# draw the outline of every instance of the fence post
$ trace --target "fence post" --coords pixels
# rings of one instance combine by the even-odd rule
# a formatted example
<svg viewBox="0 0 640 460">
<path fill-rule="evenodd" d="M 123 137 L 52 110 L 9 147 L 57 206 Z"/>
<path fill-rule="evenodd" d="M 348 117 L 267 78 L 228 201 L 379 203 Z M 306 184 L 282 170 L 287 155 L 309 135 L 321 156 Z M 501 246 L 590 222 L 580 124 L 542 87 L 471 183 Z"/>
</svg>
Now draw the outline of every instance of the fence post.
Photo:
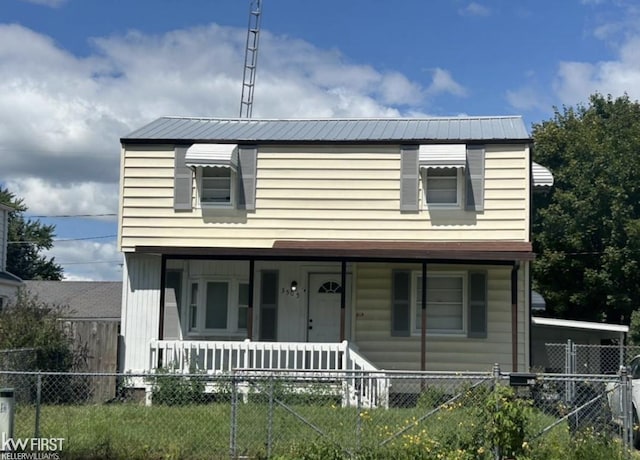
<svg viewBox="0 0 640 460">
<path fill-rule="evenodd" d="M 355 376 L 356 380 L 355 382 L 357 407 L 356 416 L 357 414 L 356 433 L 356 451 L 359 451 L 362 422 L 362 415 L 361 411 L 362 407 L 362 394 L 364 382 L 363 380 L 364 374 L 360 373 Z M 359 385 L 358 384 L 358 379 L 360 380 Z"/>
<path fill-rule="evenodd" d="M 42 376 L 39 370 L 36 377 L 36 400 L 35 417 L 35 421 L 34 438 L 40 438 L 40 418 L 41 404 L 42 382 Z"/>
<path fill-rule="evenodd" d="M 236 459 L 237 425 L 237 411 L 238 395 L 237 380 L 235 374 L 232 374 L 231 379 L 232 390 L 231 393 L 231 400 L 230 443 L 230 459 Z"/>
<path fill-rule="evenodd" d="M 620 381 L 622 400 L 621 402 L 623 414 L 623 440 L 629 450 L 633 449 L 633 409 L 631 391 L 631 383 L 626 366 L 620 366 Z"/>
<path fill-rule="evenodd" d="M 493 378 L 494 382 L 493 391 L 497 391 L 498 385 L 500 385 L 500 375 L 501 377 L 500 365 L 497 363 L 495 363 L 492 370 L 493 374 Z M 493 446 L 494 456 L 495 460 L 501 460 L 501 454 L 499 446 Z M 495 409 L 497 413 L 500 409 L 497 398 L 496 399 L 496 405 Z"/>
<path fill-rule="evenodd" d="M 267 458 L 271 458 L 273 422 L 274 402 L 274 374 L 269 377 L 269 407 L 268 416 L 267 439 Z"/>
</svg>

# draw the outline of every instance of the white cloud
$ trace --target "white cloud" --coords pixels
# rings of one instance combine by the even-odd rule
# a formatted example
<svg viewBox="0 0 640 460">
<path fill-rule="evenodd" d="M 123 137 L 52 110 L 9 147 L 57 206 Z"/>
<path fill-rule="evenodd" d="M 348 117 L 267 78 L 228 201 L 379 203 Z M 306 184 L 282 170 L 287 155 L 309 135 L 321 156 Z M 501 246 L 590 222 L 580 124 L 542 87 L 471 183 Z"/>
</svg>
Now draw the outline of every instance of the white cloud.
<svg viewBox="0 0 640 460">
<path fill-rule="evenodd" d="M 158 117 L 168 115 L 236 117 L 239 110 L 244 49 L 246 29 L 212 25 L 168 32 L 162 35 L 146 35 L 134 30 L 124 35 L 94 38 L 91 42 L 93 51 L 84 57 L 76 56 L 61 48 L 51 38 L 18 25 L 0 25 L 0 152 L 3 163 L 0 182 L 24 199 L 32 214 L 99 214 L 116 212 L 121 137 Z M 444 69 L 435 69 L 432 82 L 427 88 L 395 71 L 381 71 L 371 66 L 351 62 L 335 50 L 322 50 L 304 41 L 274 35 L 264 30 L 262 36 L 253 115 L 257 117 L 360 117 L 397 116 L 420 113 L 426 100 L 442 93 L 464 96 L 466 90 Z M 67 274 L 81 278 L 91 270 L 79 265 Z M 78 244 L 91 258 L 96 248 Z M 50 6 L 59 6 L 63 1 L 42 1 Z M 92 273 L 100 277 L 106 268 L 99 267 Z"/>
<path fill-rule="evenodd" d="M 21 0 L 24 2 L 56 8 L 61 6 L 68 1 L 66 0 Z"/>
<path fill-rule="evenodd" d="M 63 265 L 64 271 L 64 280 L 109 280 L 116 281 L 122 279 L 122 270 L 123 256 L 117 250 L 115 239 L 109 242 L 89 241 L 58 241 L 53 248 L 45 253 L 47 257 L 55 257 L 55 262 Z"/>
<path fill-rule="evenodd" d="M 617 96 L 627 94 L 633 99 L 640 99 L 640 35 L 628 38 L 618 51 L 617 59 L 593 63 L 570 61 L 560 63 L 554 87 L 554 91 L 563 104 L 574 104 L 587 101 L 589 95 L 595 92 Z"/>
<path fill-rule="evenodd" d="M 491 12 L 489 8 L 476 2 L 472 2 L 468 4 L 463 8 L 460 8 L 458 11 L 460 15 L 465 16 L 490 16 Z"/>
<path fill-rule="evenodd" d="M 506 93 L 506 98 L 509 104 L 514 108 L 520 111 L 539 110 L 543 112 L 549 111 L 553 104 L 549 101 L 547 96 L 542 92 L 530 86 L 525 86 L 516 90 L 508 90 Z"/>
<path fill-rule="evenodd" d="M 112 214 L 117 212 L 117 201 L 118 187 L 116 183 L 81 182 L 52 182 L 38 177 L 28 177 L 20 179 L 13 179 L 6 181 L 6 187 L 18 197 L 26 197 L 25 202 L 29 208 L 28 213 L 32 215 Z"/>
<path fill-rule="evenodd" d="M 640 6 L 623 0 L 611 2 L 595 0 L 583 0 L 583 4 L 593 7 L 606 3 L 606 14 L 601 12 L 605 20 L 600 20 L 593 28 L 593 37 L 603 41 L 612 51 L 612 57 L 606 60 L 594 61 L 575 61 L 567 60 L 559 62 L 551 83 L 551 94 L 539 89 L 539 85 L 527 84 L 518 89 L 506 91 L 506 98 L 513 107 L 520 110 L 536 109 L 546 111 L 552 105 L 574 105 L 587 102 L 590 95 L 596 92 L 616 97 L 626 94 L 632 99 L 640 99 Z"/>
<path fill-rule="evenodd" d="M 439 68 L 433 70 L 433 79 L 431 84 L 426 91 L 430 94 L 443 93 L 449 93 L 458 96 L 466 96 L 467 92 L 465 88 L 454 80 L 449 71 Z"/>
</svg>

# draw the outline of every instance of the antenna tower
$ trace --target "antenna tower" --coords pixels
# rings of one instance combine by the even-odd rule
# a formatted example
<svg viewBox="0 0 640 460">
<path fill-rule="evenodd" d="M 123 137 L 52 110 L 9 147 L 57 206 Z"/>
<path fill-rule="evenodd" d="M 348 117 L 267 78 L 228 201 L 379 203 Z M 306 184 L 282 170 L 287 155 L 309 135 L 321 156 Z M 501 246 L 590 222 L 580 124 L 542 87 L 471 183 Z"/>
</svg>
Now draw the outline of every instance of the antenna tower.
<svg viewBox="0 0 640 460">
<path fill-rule="evenodd" d="M 240 109 L 240 118 L 251 118 L 255 83 L 255 78 L 257 63 L 260 28 L 262 5 L 262 0 L 250 0 L 250 10 L 247 34 L 244 64 L 242 89 Z"/>
</svg>

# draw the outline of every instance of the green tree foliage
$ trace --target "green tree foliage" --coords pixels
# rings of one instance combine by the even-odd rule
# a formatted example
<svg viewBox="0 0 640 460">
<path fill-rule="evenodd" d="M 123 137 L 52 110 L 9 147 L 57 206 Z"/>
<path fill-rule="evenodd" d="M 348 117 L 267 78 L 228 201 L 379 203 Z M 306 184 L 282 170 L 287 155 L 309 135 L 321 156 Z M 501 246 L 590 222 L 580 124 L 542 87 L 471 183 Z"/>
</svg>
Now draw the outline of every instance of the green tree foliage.
<svg viewBox="0 0 640 460">
<path fill-rule="evenodd" d="M 640 310 L 634 310 L 631 314 L 629 328 L 629 332 L 627 337 L 630 345 L 640 346 Z"/>
<path fill-rule="evenodd" d="M 67 371 L 73 367 L 75 359 L 72 340 L 65 333 L 61 326 L 59 319 L 64 311 L 65 307 L 50 305 L 30 295 L 21 288 L 15 301 L 7 308 L 0 310 L 0 349 L 12 349 L 35 348 L 35 362 L 29 363 L 19 363 L 34 370 Z"/>
<path fill-rule="evenodd" d="M 22 198 L 18 198 L 8 190 L 0 187 L 0 202 L 15 209 L 9 213 L 8 239 L 10 243 L 7 247 L 7 271 L 25 280 L 61 280 L 63 275 L 63 268 L 55 262 L 54 257 L 48 258 L 42 254 L 43 250 L 52 249 L 56 226 L 43 224 L 38 220 L 25 219 L 24 214 L 28 208 Z"/>
<path fill-rule="evenodd" d="M 629 322 L 632 311 L 640 305 L 640 105 L 626 96 L 617 98 L 596 94 L 591 97 L 588 105 L 556 111 L 552 119 L 533 126 L 534 159 L 552 170 L 556 184 L 549 194 L 534 197 L 534 248 L 538 256 L 534 264 L 535 286 L 547 300 L 548 311 L 559 317 L 596 321 Z"/>
</svg>

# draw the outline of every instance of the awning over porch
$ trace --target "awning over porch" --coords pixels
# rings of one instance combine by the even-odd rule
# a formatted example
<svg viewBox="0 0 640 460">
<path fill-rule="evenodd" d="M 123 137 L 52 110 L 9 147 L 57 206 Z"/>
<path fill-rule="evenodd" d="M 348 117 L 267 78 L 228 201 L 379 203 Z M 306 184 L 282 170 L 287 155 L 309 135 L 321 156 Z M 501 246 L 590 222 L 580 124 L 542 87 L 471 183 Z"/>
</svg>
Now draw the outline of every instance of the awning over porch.
<svg viewBox="0 0 640 460">
<path fill-rule="evenodd" d="M 180 247 L 136 246 L 136 252 L 143 253 L 162 254 L 170 256 L 215 257 L 244 259 L 248 258 L 270 260 L 298 260 L 302 259 L 327 260 L 374 261 L 378 260 L 393 261 L 423 261 L 444 262 L 467 261 L 495 263 L 533 260 L 535 256 L 530 242 L 420 242 L 361 240 L 356 241 L 346 240 L 276 240 L 272 247 L 254 248 L 210 247 Z"/>
</svg>

